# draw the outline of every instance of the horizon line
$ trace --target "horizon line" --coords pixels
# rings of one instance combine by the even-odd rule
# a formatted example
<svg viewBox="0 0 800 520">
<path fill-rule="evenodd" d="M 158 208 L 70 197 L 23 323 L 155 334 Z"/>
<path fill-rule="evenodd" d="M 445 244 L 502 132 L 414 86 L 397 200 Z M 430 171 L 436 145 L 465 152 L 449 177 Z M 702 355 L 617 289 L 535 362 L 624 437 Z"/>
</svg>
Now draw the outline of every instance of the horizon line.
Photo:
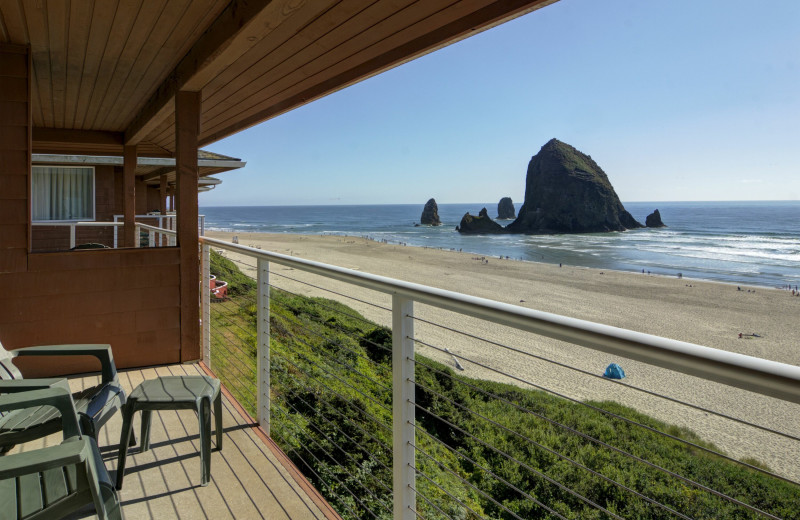
<svg viewBox="0 0 800 520">
<path fill-rule="evenodd" d="M 376 203 L 372 204 L 364 203 L 308 203 L 286 204 L 221 204 L 209 205 L 199 204 L 199 207 L 283 207 L 340 206 L 399 206 L 403 205 L 416 206 L 424 206 L 425 202 L 420 203 L 416 202 L 394 202 L 392 203 Z M 760 199 L 758 200 L 662 200 L 620 201 L 624 204 L 639 204 L 650 203 L 654 204 L 691 203 L 755 203 L 774 202 L 779 203 L 800 202 L 800 199 Z M 437 202 L 437 205 L 485 205 L 494 203 L 480 202 Z M 521 204 L 525 202 L 514 202 L 514 204 Z"/>
</svg>

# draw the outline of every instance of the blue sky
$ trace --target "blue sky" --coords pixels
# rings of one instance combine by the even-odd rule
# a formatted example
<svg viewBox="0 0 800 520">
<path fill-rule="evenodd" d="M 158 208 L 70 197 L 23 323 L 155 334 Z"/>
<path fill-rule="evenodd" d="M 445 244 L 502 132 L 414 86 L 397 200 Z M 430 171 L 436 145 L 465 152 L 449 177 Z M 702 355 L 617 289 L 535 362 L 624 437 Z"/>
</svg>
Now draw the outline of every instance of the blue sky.
<svg viewBox="0 0 800 520">
<path fill-rule="evenodd" d="M 622 201 L 729 200 L 800 200 L 800 1 L 796 0 L 602 0 L 562 0 L 557 3 L 396 68 L 206 147 L 210 150 L 246 160 L 246 169 L 221 175 L 224 184 L 200 196 L 201 206 L 420 203 L 434 196 L 439 203 L 494 202 L 507 195 L 522 203 L 527 162 L 553 136 L 592 156 L 606 172 Z"/>
</svg>

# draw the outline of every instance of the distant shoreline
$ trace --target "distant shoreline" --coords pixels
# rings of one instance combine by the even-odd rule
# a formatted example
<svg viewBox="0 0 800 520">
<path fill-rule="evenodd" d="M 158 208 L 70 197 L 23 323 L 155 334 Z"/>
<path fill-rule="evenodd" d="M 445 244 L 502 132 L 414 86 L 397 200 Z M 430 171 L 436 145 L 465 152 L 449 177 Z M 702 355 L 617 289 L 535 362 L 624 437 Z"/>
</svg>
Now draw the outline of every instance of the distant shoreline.
<svg viewBox="0 0 800 520">
<path fill-rule="evenodd" d="M 505 258 L 493 257 L 477 251 L 466 251 L 459 249 L 410 244 L 399 241 L 384 241 L 365 234 L 350 234 L 330 232 L 321 234 L 315 233 L 294 233 L 289 231 L 278 233 L 264 233 L 244 231 L 234 231 L 212 228 L 207 228 L 206 234 L 213 237 L 222 236 L 246 235 L 307 236 L 356 238 L 370 241 L 381 244 L 391 245 L 474 255 L 505 261 L 514 261 L 535 264 L 555 265 L 560 263 L 555 261 L 549 262 L 530 259 L 509 257 Z M 670 273 L 648 270 L 644 274 L 640 271 L 609 268 L 602 268 L 578 265 L 570 265 L 577 269 L 587 269 L 626 274 L 643 274 L 647 276 L 655 276 L 680 279 L 691 281 L 723 284 L 754 289 L 783 289 L 779 287 L 765 284 L 761 285 L 753 282 L 737 282 L 722 280 L 717 280 L 698 277 L 683 276 L 679 268 L 674 268 L 674 272 Z M 677 278 L 680 272 L 682 277 Z"/>
</svg>

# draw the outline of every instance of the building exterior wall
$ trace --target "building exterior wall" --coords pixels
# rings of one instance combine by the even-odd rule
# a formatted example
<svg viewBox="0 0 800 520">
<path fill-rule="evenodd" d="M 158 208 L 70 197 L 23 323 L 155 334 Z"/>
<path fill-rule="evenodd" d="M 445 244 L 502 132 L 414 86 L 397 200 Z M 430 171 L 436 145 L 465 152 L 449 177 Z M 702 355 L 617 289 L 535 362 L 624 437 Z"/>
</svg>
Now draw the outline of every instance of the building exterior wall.
<svg viewBox="0 0 800 520">
<path fill-rule="evenodd" d="M 0 328 L 0 340 L 6 349 L 43 344 L 78 343 L 111 343 L 117 366 L 121 368 L 180 362 L 180 329 L 179 254 L 177 248 L 129 249 L 29 254 L 27 272 L 0 275 Z M 34 365 L 21 367 L 26 377 L 91 371 L 93 366 L 84 359 L 46 363 L 33 358 Z"/>
<path fill-rule="evenodd" d="M 45 344 L 81 343 L 111 343 L 117 366 L 121 368 L 181 362 L 180 248 L 103 250 L 42 253 L 30 252 L 30 181 L 31 163 L 30 52 L 27 47 L 0 44 L 0 194 L 0 288 L 0 341 L 6 349 Z M 66 374 L 100 369 L 96 361 L 58 358 L 32 358 L 20 367 L 26 377 Z M 114 171 L 99 173 L 98 216 L 110 217 L 118 206 Z"/>
</svg>

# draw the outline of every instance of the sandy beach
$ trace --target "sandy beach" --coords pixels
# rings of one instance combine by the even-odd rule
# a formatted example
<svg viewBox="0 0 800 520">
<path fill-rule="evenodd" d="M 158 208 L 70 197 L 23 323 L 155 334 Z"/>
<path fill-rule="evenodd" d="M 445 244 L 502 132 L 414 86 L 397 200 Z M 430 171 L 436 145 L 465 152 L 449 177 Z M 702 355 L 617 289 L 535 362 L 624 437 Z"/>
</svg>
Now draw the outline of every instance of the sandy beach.
<svg viewBox="0 0 800 520">
<path fill-rule="evenodd" d="M 467 253 L 386 244 L 359 237 L 207 232 L 207 236 L 227 241 L 237 234 L 239 244 L 477 296 L 534 309 L 800 366 L 800 298 L 781 290 L 742 286 L 680 278 L 490 258 Z M 800 407 L 769 398 L 550 339 L 417 304 L 416 317 L 532 354 L 528 355 L 418 321 L 415 325 L 415 337 L 433 347 L 418 346 L 418 352 L 452 366 L 453 358 L 442 350 L 446 348 L 458 357 L 465 375 L 528 386 L 521 379 L 578 400 L 615 400 L 669 422 L 691 429 L 735 458 L 752 457 L 768 465 L 775 472 L 800 481 L 800 442 L 626 388 L 633 385 L 796 436 L 800 435 Z M 313 284 L 363 301 L 389 307 L 389 296 L 273 264 L 271 284 L 294 292 L 337 299 L 354 308 L 372 320 L 389 326 L 391 315 L 383 309 L 301 283 Z M 622 385 L 580 374 L 530 356 L 561 362 L 599 375 L 611 361 L 622 365 L 627 375 Z M 509 378 L 492 370 L 501 370 L 519 379 Z M 239 256 L 226 251 L 225 256 L 235 259 Z"/>
</svg>

